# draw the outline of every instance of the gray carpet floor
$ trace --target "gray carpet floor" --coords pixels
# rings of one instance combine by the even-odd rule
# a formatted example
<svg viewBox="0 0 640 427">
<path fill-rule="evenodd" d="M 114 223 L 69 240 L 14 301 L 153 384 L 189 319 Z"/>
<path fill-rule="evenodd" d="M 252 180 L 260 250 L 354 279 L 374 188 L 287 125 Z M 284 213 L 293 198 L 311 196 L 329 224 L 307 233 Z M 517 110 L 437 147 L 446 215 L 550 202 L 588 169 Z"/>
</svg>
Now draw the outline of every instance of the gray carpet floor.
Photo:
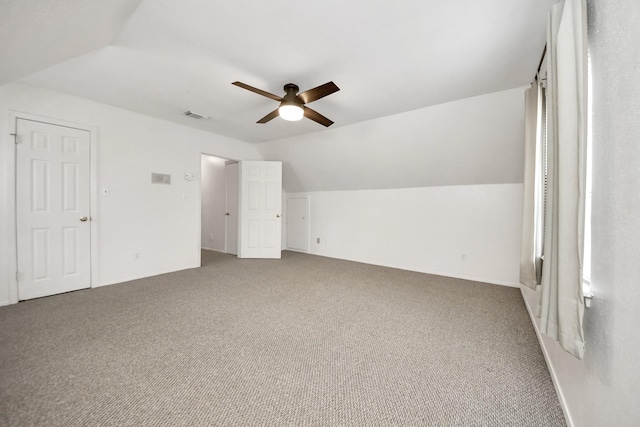
<svg viewBox="0 0 640 427">
<path fill-rule="evenodd" d="M 13 426 L 197 426 L 565 426 L 564 418 L 530 320 L 518 289 L 410 272 L 284 251 L 282 260 L 244 260 L 203 250 L 203 267 L 120 284 L 27 301 L 0 309 L 0 425 Z"/>
</svg>

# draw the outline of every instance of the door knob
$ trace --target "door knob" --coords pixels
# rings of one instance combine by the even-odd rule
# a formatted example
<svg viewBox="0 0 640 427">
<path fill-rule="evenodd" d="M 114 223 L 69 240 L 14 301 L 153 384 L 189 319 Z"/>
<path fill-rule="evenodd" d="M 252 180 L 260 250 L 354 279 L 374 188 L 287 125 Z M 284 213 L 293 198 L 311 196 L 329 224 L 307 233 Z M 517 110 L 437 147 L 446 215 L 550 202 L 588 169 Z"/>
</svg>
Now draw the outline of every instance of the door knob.
<svg viewBox="0 0 640 427">
<path fill-rule="evenodd" d="M 85 222 L 89 219 L 87 218 L 89 217 L 83 216 L 81 218 L 80 216 L 80 221 Z"/>
<path fill-rule="evenodd" d="M 276 216 L 277 218 L 281 218 L 279 217 L 282 215 L 278 214 Z"/>
<path fill-rule="evenodd" d="M 229 216 L 231 214 L 229 212 L 225 212 L 225 216 Z"/>
</svg>

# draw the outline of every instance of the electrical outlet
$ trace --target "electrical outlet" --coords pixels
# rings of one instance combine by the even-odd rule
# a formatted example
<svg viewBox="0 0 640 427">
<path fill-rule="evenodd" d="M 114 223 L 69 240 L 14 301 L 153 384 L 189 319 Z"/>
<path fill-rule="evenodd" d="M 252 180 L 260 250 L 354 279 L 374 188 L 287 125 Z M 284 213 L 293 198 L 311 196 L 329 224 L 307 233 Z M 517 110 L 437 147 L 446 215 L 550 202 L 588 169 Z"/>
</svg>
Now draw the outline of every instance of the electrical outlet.
<svg viewBox="0 0 640 427">
<path fill-rule="evenodd" d="M 461 256 L 461 261 L 466 261 L 466 253 L 462 253 Z"/>
<path fill-rule="evenodd" d="M 209 235 L 209 240 L 212 241 L 214 240 L 214 235 L 215 234 L 211 233 Z"/>
<path fill-rule="evenodd" d="M 318 236 L 317 240 L 317 244 L 320 244 L 320 239 Z"/>
<path fill-rule="evenodd" d="M 141 259 L 141 253 L 139 252 L 135 252 L 134 255 L 134 260 L 136 260 L 136 261 Z"/>
</svg>

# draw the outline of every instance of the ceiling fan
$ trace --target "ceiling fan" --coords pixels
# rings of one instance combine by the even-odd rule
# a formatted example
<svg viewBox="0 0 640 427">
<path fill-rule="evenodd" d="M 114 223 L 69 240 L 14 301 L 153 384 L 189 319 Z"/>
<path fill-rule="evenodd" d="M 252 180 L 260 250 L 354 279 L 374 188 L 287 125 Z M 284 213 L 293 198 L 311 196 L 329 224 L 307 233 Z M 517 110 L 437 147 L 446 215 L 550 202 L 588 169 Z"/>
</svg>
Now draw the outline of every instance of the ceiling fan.
<svg viewBox="0 0 640 427">
<path fill-rule="evenodd" d="M 282 117 L 284 120 L 295 121 L 302 119 L 303 116 L 327 127 L 331 126 L 334 122 L 317 112 L 304 105 L 322 98 L 340 90 L 333 82 L 329 82 L 322 85 L 298 94 L 299 87 L 292 83 L 288 83 L 284 86 L 285 94 L 282 98 L 278 96 L 238 81 L 232 83 L 232 84 L 261 95 L 280 102 L 280 106 L 256 122 L 263 124 L 268 122 L 278 116 Z"/>
</svg>

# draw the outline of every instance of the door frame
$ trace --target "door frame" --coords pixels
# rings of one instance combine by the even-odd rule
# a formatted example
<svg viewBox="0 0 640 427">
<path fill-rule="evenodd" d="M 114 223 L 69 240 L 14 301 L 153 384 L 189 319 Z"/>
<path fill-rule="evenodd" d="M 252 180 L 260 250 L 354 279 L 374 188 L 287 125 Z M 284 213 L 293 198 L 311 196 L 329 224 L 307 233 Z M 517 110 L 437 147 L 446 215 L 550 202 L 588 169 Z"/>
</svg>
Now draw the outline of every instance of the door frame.
<svg viewBox="0 0 640 427">
<path fill-rule="evenodd" d="M 198 225 L 197 251 L 198 257 L 198 265 L 201 266 L 202 262 L 201 256 L 202 244 L 202 168 L 200 168 L 198 174 L 198 189 L 197 193 L 198 217 L 199 218 Z M 225 165 L 230 162 L 235 162 L 239 164 L 240 160 L 218 154 L 216 154 L 209 152 L 201 151 L 200 154 L 200 161 L 203 155 L 214 157 L 225 160 Z M 226 219 L 225 222 L 225 253 L 227 253 L 226 228 Z M 226 204 L 226 198 L 225 201 Z"/>
<path fill-rule="evenodd" d="M 235 208 L 236 212 L 236 229 L 230 232 L 235 232 L 236 236 L 236 254 L 231 254 L 237 256 L 239 236 L 239 223 L 238 219 L 239 215 L 239 187 L 240 183 L 239 174 L 239 161 L 235 160 L 227 160 L 225 163 L 225 179 L 226 177 L 226 169 L 229 165 L 233 164 L 237 165 L 238 169 L 237 178 L 236 192 L 235 196 L 237 201 Z M 225 239 L 224 252 L 230 255 L 228 242 L 229 230 L 229 217 L 225 217 Z M 229 209 L 228 200 L 229 189 L 229 185 L 227 181 L 225 181 L 225 208 L 228 213 Z"/>
<path fill-rule="evenodd" d="M 98 282 L 98 231 L 99 225 L 97 184 L 98 180 L 97 161 L 97 127 L 34 114 L 15 111 L 9 111 L 8 126 L 10 133 L 7 140 L 9 147 L 9 155 L 14 160 L 9 162 L 8 179 L 8 201 L 7 205 L 8 231 L 9 242 L 8 247 L 8 275 L 7 280 L 9 284 L 9 304 L 14 304 L 18 302 L 17 257 L 17 190 L 16 186 L 17 162 L 17 154 L 14 136 L 17 132 L 18 119 L 28 120 L 77 129 L 89 132 L 90 136 L 90 214 L 91 221 L 90 228 L 90 237 L 91 243 L 90 252 L 90 288 L 96 287 Z"/>
<path fill-rule="evenodd" d="M 204 197 L 203 188 L 203 171 L 204 173 L 203 164 L 203 158 L 208 157 L 213 158 L 219 160 L 224 161 L 223 167 L 223 171 L 229 161 L 228 159 L 222 157 L 204 153 L 201 153 L 200 157 L 201 161 L 198 184 L 199 186 L 200 222 L 200 249 L 211 250 L 213 251 L 226 253 L 226 234 L 225 236 L 222 249 L 215 249 L 208 247 L 203 243 L 208 241 L 208 237 L 203 236 L 202 232 L 204 219 L 205 219 L 202 213 L 202 209 Z M 225 194 L 224 199 L 226 202 L 226 183 L 225 186 Z M 225 233 L 226 231 L 226 217 L 224 218 L 225 224 Z M 217 203 L 218 199 L 217 198 L 213 200 Z"/>
</svg>

